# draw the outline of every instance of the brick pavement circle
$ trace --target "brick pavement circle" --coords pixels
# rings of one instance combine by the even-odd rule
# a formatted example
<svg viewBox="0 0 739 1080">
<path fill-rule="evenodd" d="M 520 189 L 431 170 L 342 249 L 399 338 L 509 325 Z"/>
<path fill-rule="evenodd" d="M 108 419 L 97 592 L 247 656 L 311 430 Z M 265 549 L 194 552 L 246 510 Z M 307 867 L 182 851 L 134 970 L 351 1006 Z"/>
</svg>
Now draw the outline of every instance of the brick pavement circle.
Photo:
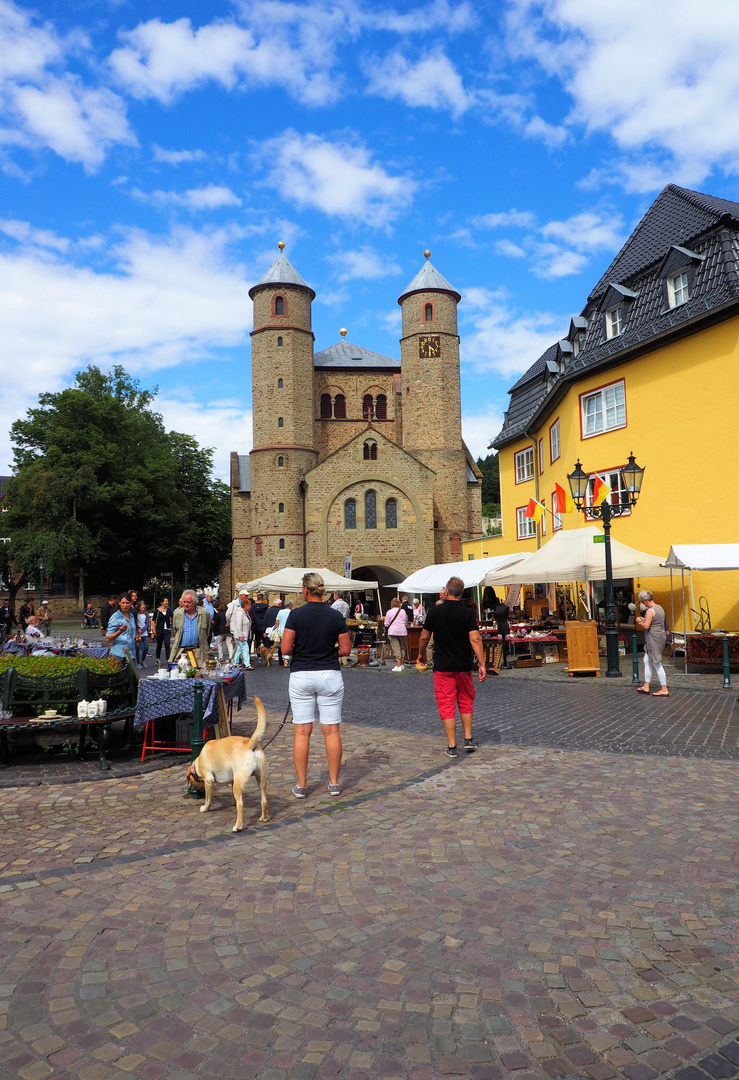
<svg viewBox="0 0 739 1080">
<path fill-rule="evenodd" d="M 0 840 L 0 938 L 5 965 L 0 978 L 0 1076 L 91 1080 L 231 1078 L 436 1078 L 650 1077 L 675 1075 L 723 1048 L 739 1027 L 739 901 L 736 896 L 737 770 L 736 763 L 497 746 L 451 763 L 441 756 L 439 735 L 414 735 L 346 726 L 345 792 L 338 802 L 327 797 L 321 754 L 313 757 L 306 803 L 290 800 L 290 740 L 279 740 L 269 749 L 272 824 L 257 825 L 256 788 L 247 801 L 247 832 L 232 836 L 233 804 L 221 793 L 216 812 L 203 816 L 183 795 L 182 768 L 101 784 L 3 792 Z"/>
</svg>

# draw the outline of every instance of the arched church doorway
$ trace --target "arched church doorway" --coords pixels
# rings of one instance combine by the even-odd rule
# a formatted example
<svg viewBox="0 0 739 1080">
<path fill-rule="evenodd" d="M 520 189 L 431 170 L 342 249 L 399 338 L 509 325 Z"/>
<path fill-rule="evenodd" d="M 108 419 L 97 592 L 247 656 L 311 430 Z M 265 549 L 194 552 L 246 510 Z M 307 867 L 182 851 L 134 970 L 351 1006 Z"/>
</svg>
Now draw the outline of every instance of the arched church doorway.
<svg viewBox="0 0 739 1080">
<path fill-rule="evenodd" d="M 394 594 L 391 589 L 386 589 L 385 586 L 395 585 L 404 580 L 406 575 L 390 567 L 379 565 L 365 565 L 358 567 L 352 567 L 352 577 L 361 580 L 374 580 L 378 581 L 381 607 L 381 612 L 376 612 L 377 602 L 376 597 L 373 593 L 372 600 L 366 600 L 362 595 L 362 601 L 366 608 L 370 608 L 369 613 L 375 616 L 383 615 L 387 609 Z"/>
</svg>

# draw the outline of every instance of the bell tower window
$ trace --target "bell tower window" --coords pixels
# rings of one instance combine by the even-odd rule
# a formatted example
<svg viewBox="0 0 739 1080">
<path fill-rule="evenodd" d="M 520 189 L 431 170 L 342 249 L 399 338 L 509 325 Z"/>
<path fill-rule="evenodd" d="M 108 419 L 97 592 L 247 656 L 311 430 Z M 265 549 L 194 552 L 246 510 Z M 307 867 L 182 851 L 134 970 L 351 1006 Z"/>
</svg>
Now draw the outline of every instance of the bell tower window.
<svg viewBox="0 0 739 1080">
<path fill-rule="evenodd" d="M 278 468 L 283 468 L 284 466 L 284 457 L 279 455 L 277 463 L 278 464 Z"/>
<path fill-rule="evenodd" d="M 450 541 L 451 545 L 451 554 L 459 556 L 461 553 L 461 537 L 459 533 L 455 532 L 451 535 Z"/>
<path fill-rule="evenodd" d="M 320 419 L 330 419 L 332 416 L 332 409 L 331 394 L 325 393 L 320 396 Z"/>
<path fill-rule="evenodd" d="M 279 541 L 279 548 L 280 550 L 284 550 L 285 546 L 285 542 L 284 538 L 280 538 Z"/>
<path fill-rule="evenodd" d="M 284 418 L 282 417 L 278 417 L 278 428 L 283 428 L 284 426 Z"/>
<path fill-rule="evenodd" d="M 334 417 L 337 419 L 346 419 L 346 402 L 344 394 L 337 394 L 334 400 Z"/>
<path fill-rule="evenodd" d="M 282 348 L 283 344 L 283 338 L 282 336 L 278 336 L 277 341 L 277 346 Z"/>
<path fill-rule="evenodd" d="M 281 390 L 284 386 L 284 382 L 282 378 L 278 378 L 277 384 L 277 388 Z"/>
<path fill-rule="evenodd" d="M 281 296 L 276 296 L 274 302 L 274 314 L 278 316 L 284 315 L 284 298 Z"/>
<path fill-rule="evenodd" d="M 278 505 L 278 511 L 280 514 L 284 513 L 284 503 L 280 502 Z"/>
<path fill-rule="evenodd" d="M 433 304 L 429 302 L 425 304 L 424 309 L 424 321 L 429 322 L 434 321 L 434 308 Z"/>
<path fill-rule="evenodd" d="M 387 419 L 387 399 L 385 394 L 379 394 L 376 399 L 375 406 L 375 415 L 378 420 L 383 420 Z"/>
<path fill-rule="evenodd" d="M 372 394 L 365 394 L 363 397 L 363 420 L 373 420 L 374 404 Z"/>
<path fill-rule="evenodd" d="M 255 547 L 255 557 L 262 557 L 262 548 L 263 542 L 261 537 L 257 537 L 254 541 Z"/>
</svg>

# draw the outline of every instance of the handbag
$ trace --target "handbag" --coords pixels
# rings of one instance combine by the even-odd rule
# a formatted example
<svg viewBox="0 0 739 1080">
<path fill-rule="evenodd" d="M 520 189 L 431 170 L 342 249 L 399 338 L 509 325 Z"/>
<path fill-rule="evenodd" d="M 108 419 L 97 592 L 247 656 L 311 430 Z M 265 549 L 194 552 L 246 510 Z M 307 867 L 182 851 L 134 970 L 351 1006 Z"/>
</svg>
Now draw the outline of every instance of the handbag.
<svg viewBox="0 0 739 1080">
<path fill-rule="evenodd" d="M 280 642 L 282 634 L 278 624 L 276 622 L 273 627 L 270 628 L 267 635 L 272 642 L 276 644 Z"/>
</svg>

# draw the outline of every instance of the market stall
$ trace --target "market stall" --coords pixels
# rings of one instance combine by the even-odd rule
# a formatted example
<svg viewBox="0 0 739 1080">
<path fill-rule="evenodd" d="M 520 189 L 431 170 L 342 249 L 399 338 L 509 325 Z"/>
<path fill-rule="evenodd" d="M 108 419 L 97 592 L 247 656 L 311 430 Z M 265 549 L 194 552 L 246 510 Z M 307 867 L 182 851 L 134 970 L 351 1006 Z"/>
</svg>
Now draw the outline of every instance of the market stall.
<svg viewBox="0 0 739 1080">
<path fill-rule="evenodd" d="M 684 637 L 684 670 L 687 675 L 689 663 L 717 666 L 723 659 L 723 643 L 718 641 L 714 632 L 703 633 L 694 626 L 696 609 L 693 588 L 692 571 L 726 571 L 739 569 L 739 544 L 710 544 L 706 545 L 672 545 L 667 558 L 662 565 L 670 573 L 670 582 L 672 627 L 676 626 L 674 604 L 673 573 L 679 569 L 681 576 L 682 611 L 682 629 Z M 689 631 L 686 625 L 685 572 L 688 572 L 690 595 L 690 609 L 693 614 L 693 629 Z M 730 664 L 739 662 L 739 638 L 732 634 L 735 639 L 729 641 Z M 717 660 L 719 649 L 721 653 L 721 660 Z M 708 627 L 703 629 L 711 630 L 709 618 Z"/>
</svg>

